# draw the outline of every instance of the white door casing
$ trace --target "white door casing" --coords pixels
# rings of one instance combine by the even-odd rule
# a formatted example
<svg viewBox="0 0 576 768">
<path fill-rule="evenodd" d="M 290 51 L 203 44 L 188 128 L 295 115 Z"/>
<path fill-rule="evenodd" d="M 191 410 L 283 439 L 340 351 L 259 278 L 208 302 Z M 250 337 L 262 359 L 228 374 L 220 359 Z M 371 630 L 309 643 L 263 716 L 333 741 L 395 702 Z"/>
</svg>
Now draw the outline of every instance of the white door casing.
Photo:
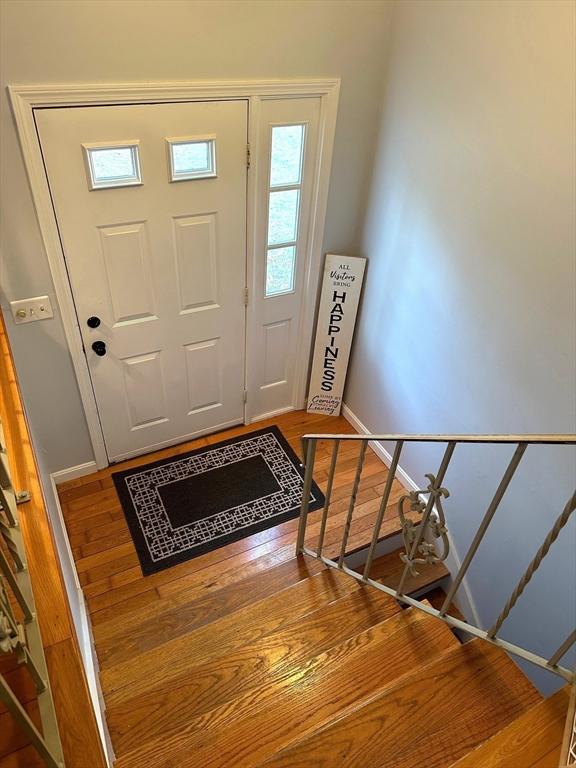
<svg viewBox="0 0 576 768">
<path fill-rule="evenodd" d="M 36 118 L 44 158 L 109 459 L 115 461 L 244 421 L 245 370 L 246 183 L 247 100 L 167 104 L 109 106 L 37 110 Z M 99 147 L 137 142 L 142 184 L 91 190 L 83 146 Z M 195 138 L 215 137 L 216 177 L 171 181 L 167 138 Z M 91 349 L 95 340 L 106 343 L 106 354 L 100 357 Z M 86 321 L 93 315 L 102 320 L 98 328 L 90 328 Z"/>
<path fill-rule="evenodd" d="M 257 231 L 255 224 L 258 197 L 257 170 L 268 159 L 259 157 L 259 112 L 268 101 L 314 98 L 320 102 L 317 159 L 310 212 L 310 223 L 300 324 L 303 336 L 298 342 L 296 364 L 295 407 L 302 407 L 305 394 L 318 281 L 321 265 L 323 230 L 325 217 L 340 84 L 339 79 L 310 79 L 302 80 L 191 81 L 128 83 L 22 84 L 8 86 L 9 96 L 45 250 L 54 285 L 54 303 L 59 310 L 85 414 L 97 468 L 108 465 L 102 431 L 65 261 L 53 207 L 34 117 L 40 109 L 57 107 L 178 103 L 193 101 L 247 99 L 250 105 L 249 135 L 252 148 L 252 170 L 248 175 L 248 239 L 247 268 L 251 299 L 255 294 L 256 262 L 263 257 L 256 249 Z M 261 337 L 252 333 L 250 324 L 247 339 L 249 379 L 252 359 L 256 358 Z M 76 476 L 91 471 L 94 464 L 88 464 L 62 471 L 62 476 Z M 246 415 L 247 424 L 257 415 L 248 399 Z M 251 304 L 248 309 L 249 319 L 252 309 Z"/>
</svg>

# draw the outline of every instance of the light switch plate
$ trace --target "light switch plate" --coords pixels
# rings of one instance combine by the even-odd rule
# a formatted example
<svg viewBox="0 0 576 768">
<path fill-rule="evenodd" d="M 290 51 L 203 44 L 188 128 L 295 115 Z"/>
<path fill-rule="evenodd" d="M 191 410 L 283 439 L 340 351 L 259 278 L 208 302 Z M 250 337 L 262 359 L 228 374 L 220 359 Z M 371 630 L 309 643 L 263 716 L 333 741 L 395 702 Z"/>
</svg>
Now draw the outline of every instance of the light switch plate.
<svg viewBox="0 0 576 768">
<path fill-rule="evenodd" d="M 15 324 L 21 324 L 46 319 L 53 318 L 54 315 L 49 296 L 42 296 L 9 302 Z"/>
</svg>

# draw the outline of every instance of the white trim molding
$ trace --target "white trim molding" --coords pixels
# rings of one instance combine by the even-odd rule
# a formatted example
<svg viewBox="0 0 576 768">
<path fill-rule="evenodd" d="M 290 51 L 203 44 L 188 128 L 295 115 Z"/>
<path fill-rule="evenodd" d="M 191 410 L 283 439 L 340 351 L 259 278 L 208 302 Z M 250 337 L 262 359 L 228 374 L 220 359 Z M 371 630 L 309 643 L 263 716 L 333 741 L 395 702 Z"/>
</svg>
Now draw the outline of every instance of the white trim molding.
<svg viewBox="0 0 576 768">
<path fill-rule="evenodd" d="M 68 481 L 79 478 L 97 471 L 97 466 L 95 461 L 91 461 L 85 463 L 57 471 L 51 474 L 52 479 L 56 485 L 60 485 Z"/>
<path fill-rule="evenodd" d="M 264 80 L 180 82 L 38 85 L 9 85 L 8 89 L 24 161 L 67 342 L 80 392 L 94 453 L 96 469 L 108 466 L 108 458 L 87 362 L 84 352 L 70 284 L 52 203 L 34 118 L 34 109 L 54 107 L 157 103 L 240 98 L 250 100 L 250 141 L 254 140 L 252 120 L 260 102 L 267 99 L 315 97 L 322 99 L 319 163 L 311 213 L 312 235 L 307 268 L 304 308 L 301 324 L 302 342 L 298 362 L 298 382 L 295 405 L 303 400 L 306 387 L 325 218 L 340 85 L 340 79 L 312 79 L 308 80 Z M 253 275 L 254 246 L 252 235 L 256 186 L 249 173 L 247 214 L 248 234 L 247 279 Z"/>
<path fill-rule="evenodd" d="M 100 685 L 98 663 L 93 641 L 92 629 L 83 591 L 79 579 L 66 527 L 57 489 L 57 475 L 62 473 L 53 473 L 49 475 L 50 481 L 51 503 L 48 510 L 54 509 L 54 513 L 49 515 L 52 527 L 57 529 L 54 533 L 57 542 L 62 542 L 64 551 L 59 546 L 58 551 L 61 561 L 60 568 L 73 577 L 73 586 L 65 579 L 69 602 L 75 605 L 76 610 L 72 612 L 75 626 L 90 695 L 101 741 L 108 767 L 112 768 L 115 759 L 105 716 L 105 706 Z M 71 595 L 69 590 L 74 590 Z"/>
<path fill-rule="evenodd" d="M 461 581 L 462 590 L 454 601 L 461 612 L 467 617 L 471 617 L 473 624 L 478 627 L 482 626 L 476 606 L 466 576 Z M 460 569 L 461 560 L 449 531 L 448 530 L 449 554 L 445 564 L 453 578 Z M 367 428 L 350 408 L 347 404 L 343 403 L 342 414 L 358 433 L 367 435 L 375 433 Z M 380 441 L 370 441 L 370 446 L 387 467 L 391 467 L 392 456 Z M 410 491 L 416 491 L 420 488 L 406 471 L 398 464 L 397 474 L 405 488 Z"/>
</svg>

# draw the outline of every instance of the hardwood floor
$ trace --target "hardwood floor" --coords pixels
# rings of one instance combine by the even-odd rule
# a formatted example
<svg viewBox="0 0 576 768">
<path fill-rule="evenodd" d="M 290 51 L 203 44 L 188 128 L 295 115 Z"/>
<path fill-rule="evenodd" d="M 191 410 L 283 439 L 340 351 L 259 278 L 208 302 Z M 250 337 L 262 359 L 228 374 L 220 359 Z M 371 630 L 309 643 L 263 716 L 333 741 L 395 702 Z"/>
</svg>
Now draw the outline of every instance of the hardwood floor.
<svg viewBox="0 0 576 768">
<path fill-rule="evenodd" d="M 289 560 L 293 557 L 298 521 L 292 520 L 151 576 L 144 577 L 111 478 L 112 472 L 172 456 L 274 423 L 278 425 L 294 449 L 300 454 L 300 437 L 311 430 L 329 432 L 355 432 L 343 417 L 329 418 L 296 412 L 248 427 L 239 427 L 131 460 L 60 486 L 59 494 L 79 577 L 88 603 L 97 641 L 100 635 L 99 625 L 111 622 L 120 628 L 125 625 L 125 615 L 144 606 L 147 611 L 163 610 L 166 598 L 186 604 L 195 596 L 200 596 Z M 370 449 L 366 457 L 349 544 L 351 550 L 368 542 L 387 474 L 387 468 Z M 355 444 L 342 445 L 333 489 L 331 515 L 326 537 L 327 552 L 330 556 L 337 552 L 343 530 L 359 447 Z M 327 446 L 320 444 L 317 453 L 315 480 L 325 489 L 330 459 Z M 405 489 L 396 481 L 382 533 L 398 530 L 394 504 Z M 307 542 L 314 544 L 319 532 L 321 511 L 310 513 Z"/>
<path fill-rule="evenodd" d="M 568 687 L 564 687 L 548 699 L 531 708 L 521 716 L 478 748 L 464 757 L 455 764 L 454 768 L 518 768 L 558 768 L 560 756 L 560 745 L 562 740 L 570 695 Z"/>
<path fill-rule="evenodd" d="M 308 432 L 354 432 L 343 418 L 328 418 L 296 412 L 250 427 L 241 427 L 127 462 L 59 487 L 62 508 L 91 617 L 111 737 L 117 757 L 116 768 L 255 768 L 263 765 L 294 768 L 378 768 L 424 764 L 429 768 L 446 768 L 539 704 L 542 698 L 502 651 L 474 642 L 463 647 L 444 623 L 412 608 L 403 611 L 392 598 L 310 558 L 295 558 L 296 519 L 150 576 L 143 577 L 111 478 L 111 472 L 173 455 L 275 422 L 298 453 L 300 436 Z M 366 459 L 347 551 L 368 543 L 388 470 L 370 449 Z M 360 446 L 343 443 L 337 467 L 325 543 L 328 555 L 338 554 Z M 394 585 L 399 581 L 398 552 L 374 560 L 374 576 Z M 395 481 L 381 533 L 389 536 L 399 531 L 395 505 L 405 490 Z M 407 592 L 438 583 L 447 571 L 439 564 L 411 580 Z M 319 444 L 314 478 L 325 491 L 330 460 L 329 445 Z M 310 513 L 306 542 L 314 548 L 319 534 L 321 511 Z"/>
<path fill-rule="evenodd" d="M 114 746 L 120 756 L 139 740 L 133 727 L 135 710 L 141 712 L 190 666 L 189 657 L 193 653 L 199 680 L 210 680 L 211 623 L 220 618 L 218 641 L 219 653 L 240 654 L 239 648 L 250 648 L 263 635 L 341 596 L 347 596 L 330 625 L 332 633 L 339 619 L 354 626 L 358 586 L 351 580 L 329 574 L 316 562 L 293 559 L 298 520 L 290 521 L 151 576 L 143 576 L 111 477 L 112 472 L 181 453 L 274 423 L 278 425 L 295 451 L 300 454 L 300 437 L 307 432 L 355 432 L 343 417 L 332 418 L 295 412 L 249 427 L 236 428 L 128 461 L 59 486 L 60 499 L 74 557 L 89 608 Z M 348 549 L 368 543 L 388 470 L 370 449 L 366 457 Z M 326 535 L 326 553 L 334 556 L 339 549 L 359 448 L 358 444 L 342 444 L 333 489 L 331 517 Z M 318 445 L 315 479 L 325 491 L 330 458 L 328 445 Z M 382 531 L 383 535 L 399 530 L 393 505 L 405 489 L 396 482 Z M 263 617 L 256 610 L 239 631 L 236 614 L 269 597 Z M 315 545 L 319 531 L 321 511 L 309 515 L 307 543 Z M 186 714 L 197 716 L 205 702 L 206 694 Z M 178 690 L 170 698 L 175 708 L 182 691 Z M 142 697 L 137 708 L 135 697 Z"/>
</svg>

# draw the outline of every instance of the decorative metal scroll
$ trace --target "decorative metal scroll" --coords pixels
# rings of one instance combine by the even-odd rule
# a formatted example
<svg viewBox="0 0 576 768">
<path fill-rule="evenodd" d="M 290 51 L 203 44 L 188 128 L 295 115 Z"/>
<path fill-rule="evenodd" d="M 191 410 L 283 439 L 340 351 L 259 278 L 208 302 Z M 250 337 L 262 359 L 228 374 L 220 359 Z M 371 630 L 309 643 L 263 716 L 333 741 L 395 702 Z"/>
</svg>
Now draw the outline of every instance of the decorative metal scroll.
<svg viewBox="0 0 576 768">
<path fill-rule="evenodd" d="M 445 516 L 442 504 L 442 498 L 447 498 L 451 495 L 445 487 L 436 488 L 436 477 L 430 473 L 425 475 L 430 481 L 427 489 L 415 490 L 401 497 L 398 502 L 398 513 L 401 523 L 405 552 L 400 555 L 401 560 L 408 565 L 410 574 L 414 576 L 419 574 L 415 566 L 435 563 L 444 561 L 449 553 L 449 543 Z M 434 499 L 434 507 L 435 513 L 431 514 L 428 519 L 415 523 L 405 515 L 405 505 L 409 502 L 409 509 L 422 515 L 428 503 L 420 497 L 425 494 Z M 422 526 L 424 526 L 424 534 L 416 552 L 421 556 L 411 559 L 410 555 L 415 540 L 417 539 Z M 442 553 L 438 554 L 435 543 L 429 539 L 442 540 Z"/>
</svg>

